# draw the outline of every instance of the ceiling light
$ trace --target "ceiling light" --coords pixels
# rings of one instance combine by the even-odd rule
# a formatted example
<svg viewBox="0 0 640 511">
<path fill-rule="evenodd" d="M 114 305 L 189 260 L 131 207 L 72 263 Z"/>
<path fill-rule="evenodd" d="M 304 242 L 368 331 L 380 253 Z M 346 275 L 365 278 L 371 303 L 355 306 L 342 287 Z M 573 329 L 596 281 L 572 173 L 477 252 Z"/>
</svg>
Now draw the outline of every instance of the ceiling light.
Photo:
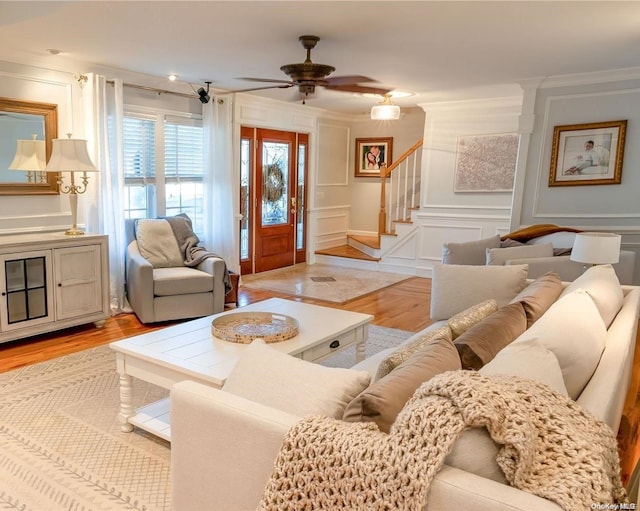
<svg viewBox="0 0 640 511">
<path fill-rule="evenodd" d="M 400 107 L 391 103 L 391 98 L 387 93 L 384 97 L 383 102 L 379 104 L 372 107 L 370 115 L 372 120 L 395 120 L 399 119 L 400 115 Z"/>
<path fill-rule="evenodd" d="M 171 81 L 175 81 L 178 77 L 178 75 L 172 74 L 168 76 L 168 79 Z"/>
</svg>

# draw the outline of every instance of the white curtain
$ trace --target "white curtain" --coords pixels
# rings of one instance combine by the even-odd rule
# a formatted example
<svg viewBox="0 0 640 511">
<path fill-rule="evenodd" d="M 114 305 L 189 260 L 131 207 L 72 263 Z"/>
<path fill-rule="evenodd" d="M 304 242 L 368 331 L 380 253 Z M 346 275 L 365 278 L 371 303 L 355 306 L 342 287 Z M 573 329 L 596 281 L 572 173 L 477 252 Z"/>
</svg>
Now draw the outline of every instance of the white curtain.
<svg viewBox="0 0 640 511">
<path fill-rule="evenodd" d="M 113 85 L 106 83 L 106 77 L 90 73 L 88 82 L 83 91 L 86 133 L 94 163 L 99 170 L 98 174 L 92 175 L 87 192 L 86 224 L 88 231 L 107 234 L 109 238 L 110 302 L 112 314 L 131 311 L 125 299 L 125 258 L 126 240 L 122 199 L 124 194 L 123 147 L 123 83 L 119 80 L 115 80 Z"/>
<path fill-rule="evenodd" d="M 204 227 L 205 237 L 203 244 L 206 248 L 224 258 L 230 271 L 239 272 L 239 246 L 237 235 L 239 223 L 234 215 L 238 209 L 238 188 L 233 167 L 232 120 L 232 101 L 228 98 L 221 99 L 214 98 L 203 106 L 203 121 L 205 141 L 205 188 L 204 193 L 205 223 Z"/>
</svg>

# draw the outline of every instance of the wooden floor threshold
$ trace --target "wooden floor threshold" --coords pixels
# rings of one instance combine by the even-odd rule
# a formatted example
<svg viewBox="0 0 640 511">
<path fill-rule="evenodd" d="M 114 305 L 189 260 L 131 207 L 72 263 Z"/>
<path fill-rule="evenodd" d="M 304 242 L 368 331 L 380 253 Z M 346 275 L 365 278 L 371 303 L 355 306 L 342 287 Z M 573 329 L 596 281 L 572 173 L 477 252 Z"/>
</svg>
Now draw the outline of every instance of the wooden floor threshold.
<svg viewBox="0 0 640 511">
<path fill-rule="evenodd" d="M 347 245 L 341 245 L 343 246 L 334 247 L 315 251 L 315 254 L 339 257 L 362 260 L 367 261 L 373 261 L 377 262 L 381 258 L 373 257 L 351 246 Z"/>
</svg>

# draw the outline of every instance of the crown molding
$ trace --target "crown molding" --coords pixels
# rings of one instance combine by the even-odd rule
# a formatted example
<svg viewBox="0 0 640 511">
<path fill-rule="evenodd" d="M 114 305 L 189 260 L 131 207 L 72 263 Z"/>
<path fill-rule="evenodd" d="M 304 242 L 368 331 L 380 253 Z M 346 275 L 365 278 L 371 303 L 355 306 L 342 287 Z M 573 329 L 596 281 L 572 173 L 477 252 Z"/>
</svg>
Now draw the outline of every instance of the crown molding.
<svg viewBox="0 0 640 511">
<path fill-rule="evenodd" d="M 636 80 L 640 79 L 640 67 L 626 68 L 586 73 L 559 75 L 547 77 L 540 83 L 539 88 L 551 88 L 591 84 L 626 81 L 627 80 Z"/>
</svg>

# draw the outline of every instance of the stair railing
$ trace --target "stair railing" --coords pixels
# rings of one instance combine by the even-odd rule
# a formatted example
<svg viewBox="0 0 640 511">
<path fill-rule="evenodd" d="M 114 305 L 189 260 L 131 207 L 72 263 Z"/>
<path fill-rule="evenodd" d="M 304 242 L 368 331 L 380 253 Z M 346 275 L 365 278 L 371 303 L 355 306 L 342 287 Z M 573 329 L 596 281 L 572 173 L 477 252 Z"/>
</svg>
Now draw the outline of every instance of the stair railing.
<svg viewBox="0 0 640 511">
<path fill-rule="evenodd" d="M 389 167 L 383 164 L 380 172 L 381 182 L 381 188 L 378 230 L 378 235 L 392 233 L 392 221 L 407 221 L 410 217 L 410 210 L 418 206 L 420 162 L 422 151 L 423 140 L 419 140 L 393 163 Z M 388 190 L 387 189 L 386 178 L 390 178 Z M 386 212 L 393 212 L 393 220 Z"/>
</svg>

